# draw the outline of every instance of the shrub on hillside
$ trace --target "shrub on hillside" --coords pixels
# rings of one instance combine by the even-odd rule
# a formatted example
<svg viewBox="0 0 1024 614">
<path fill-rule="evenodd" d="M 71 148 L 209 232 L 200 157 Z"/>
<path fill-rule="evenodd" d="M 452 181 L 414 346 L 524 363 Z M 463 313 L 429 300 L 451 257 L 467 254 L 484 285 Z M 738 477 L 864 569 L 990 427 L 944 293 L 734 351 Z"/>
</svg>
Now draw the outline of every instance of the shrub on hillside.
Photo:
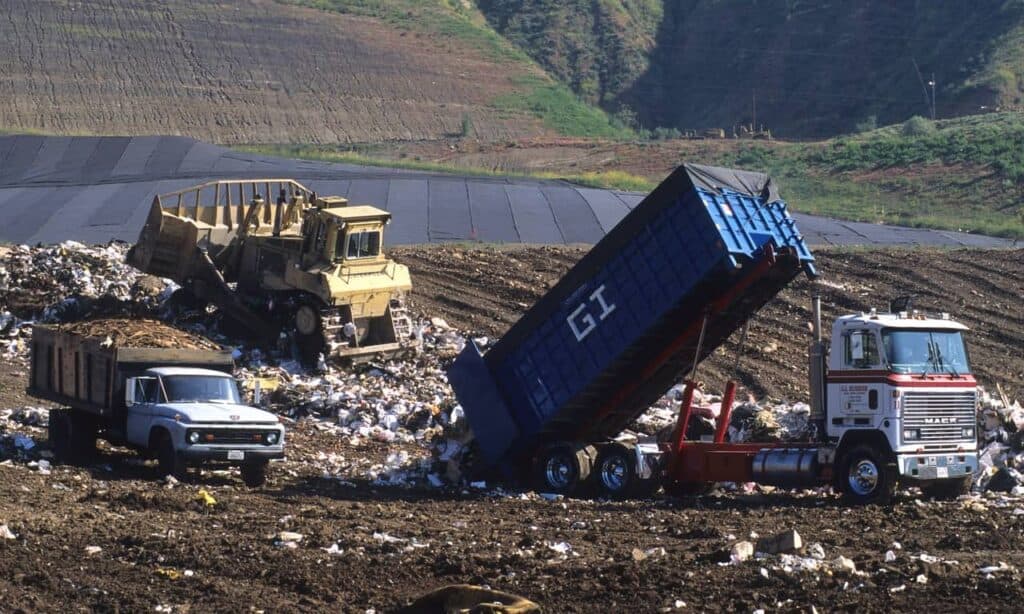
<svg viewBox="0 0 1024 614">
<path fill-rule="evenodd" d="M 902 126 L 902 134 L 905 136 L 924 136 L 930 134 L 935 131 L 935 125 L 929 120 L 920 116 L 913 116 L 904 122 Z"/>
</svg>

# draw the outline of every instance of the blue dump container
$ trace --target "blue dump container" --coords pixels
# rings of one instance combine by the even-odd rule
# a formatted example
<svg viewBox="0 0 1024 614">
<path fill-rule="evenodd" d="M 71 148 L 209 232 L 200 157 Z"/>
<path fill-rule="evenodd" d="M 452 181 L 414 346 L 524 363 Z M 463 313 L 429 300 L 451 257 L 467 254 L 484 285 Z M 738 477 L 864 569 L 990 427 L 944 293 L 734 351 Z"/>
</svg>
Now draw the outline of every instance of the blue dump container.
<svg viewBox="0 0 1024 614">
<path fill-rule="evenodd" d="M 485 466 L 525 458 L 541 445 L 550 441 L 595 442 L 610 438 L 623 430 L 698 362 L 715 350 L 757 310 L 802 271 L 814 276 L 813 258 L 776 191 L 774 182 L 764 174 L 688 164 L 678 168 L 593 248 L 484 355 L 471 342 L 449 368 L 448 377 L 473 431 Z M 695 355 L 702 326 L 705 332 L 699 358 Z"/>
</svg>

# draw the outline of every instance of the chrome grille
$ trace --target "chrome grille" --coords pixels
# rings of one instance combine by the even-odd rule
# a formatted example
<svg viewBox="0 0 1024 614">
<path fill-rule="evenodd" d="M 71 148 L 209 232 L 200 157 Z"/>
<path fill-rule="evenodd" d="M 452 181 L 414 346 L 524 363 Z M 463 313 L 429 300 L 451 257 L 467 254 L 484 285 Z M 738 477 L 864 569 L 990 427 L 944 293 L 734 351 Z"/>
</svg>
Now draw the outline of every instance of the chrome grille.
<svg viewBox="0 0 1024 614">
<path fill-rule="evenodd" d="M 905 392 L 903 407 L 903 427 L 920 429 L 921 435 L 920 442 L 930 443 L 941 442 L 960 443 L 973 441 L 974 438 L 964 438 L 961 433 L 964 427 L 976 428 L 976 408 L 975 391 L 966 392 Z"/>
</svg>

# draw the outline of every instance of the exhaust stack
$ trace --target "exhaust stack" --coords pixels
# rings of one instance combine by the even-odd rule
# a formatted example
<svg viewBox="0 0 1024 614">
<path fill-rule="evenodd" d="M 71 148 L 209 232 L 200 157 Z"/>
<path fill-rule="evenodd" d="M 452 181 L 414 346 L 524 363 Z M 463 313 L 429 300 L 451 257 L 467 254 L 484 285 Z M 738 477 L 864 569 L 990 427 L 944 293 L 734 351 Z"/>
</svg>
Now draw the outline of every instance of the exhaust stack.
<svg viewBox="0 0 1024 614">
<path fill-rule="evenodd" d="M 809 362 L 808 369 L 810 396 L 810 409 L 809 422 L 814 428 L 818 439 L 825 439 L 825 407 L 826 399 L 825 376 L 827 348 L 822 339 L 821 308 L 820 295 L 815 294 L 812 299 L 812 314 L 813 339 L 808 352 Z"/>
</svg>

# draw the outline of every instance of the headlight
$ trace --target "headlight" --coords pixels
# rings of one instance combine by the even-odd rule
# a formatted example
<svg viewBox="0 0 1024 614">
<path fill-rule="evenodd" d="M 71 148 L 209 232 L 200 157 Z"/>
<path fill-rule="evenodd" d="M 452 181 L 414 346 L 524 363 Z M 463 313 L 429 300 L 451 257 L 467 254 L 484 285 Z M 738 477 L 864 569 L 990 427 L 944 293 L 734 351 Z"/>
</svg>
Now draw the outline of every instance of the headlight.
<svg viewBox="0 0 1024 614">
<path fill-rule="evenodd" d="M 903 436 L 904 440 L 914 440 L 920 438 L 920 431 L 916 429 L 905 429 L 903 432 Z"/>
<path fill-rule="evenodd" d="M 199 443 L 200 439 L 200 433 L 197 431 L 191 431 L 188 435 L 188 440 L 190 444 L 195 444 Z"/>
<path fill-rule="evenodd" d="M 277 432 L 271 432 L 267 434 L 265 439 L 267 444 L 272 445 L 277 443 L 279 436 Z"/>
</svg>

